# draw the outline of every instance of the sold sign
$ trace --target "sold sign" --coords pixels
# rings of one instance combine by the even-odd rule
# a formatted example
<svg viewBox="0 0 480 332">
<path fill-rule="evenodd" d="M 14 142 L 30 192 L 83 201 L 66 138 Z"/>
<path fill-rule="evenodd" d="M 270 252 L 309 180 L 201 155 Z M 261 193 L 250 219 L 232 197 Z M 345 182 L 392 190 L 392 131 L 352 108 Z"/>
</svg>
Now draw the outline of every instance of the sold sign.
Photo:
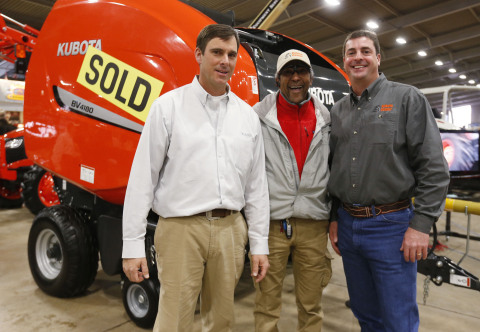
<svg viewBox="0 0 480 332">
<path fill-rule="evenodd" d="M 145 122 L 151 105 L 155 99 L 159 96 L 164 84 L 163 82 L 91 46 L 89 46 L 84 58 L 79 74 L 77 78 L 77 82 L 115 105 L 135 117 Z"/>
</svg>

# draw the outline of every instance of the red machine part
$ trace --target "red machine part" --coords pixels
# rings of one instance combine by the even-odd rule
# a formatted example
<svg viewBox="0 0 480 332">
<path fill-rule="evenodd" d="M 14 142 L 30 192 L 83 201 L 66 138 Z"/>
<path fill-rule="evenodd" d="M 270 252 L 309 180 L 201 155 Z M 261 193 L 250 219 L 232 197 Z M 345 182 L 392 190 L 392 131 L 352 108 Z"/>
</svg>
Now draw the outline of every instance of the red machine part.
<svg viewBox="0 0 480 332">
<path fill-rule="evenodd" d="M 6 157 L 5 139 L 18 139 L 23 137 L 23 129 L 17 129 L 19 130 L 12 131 L 0 137 L 0 179 L 4 180 L 13 181 L 17 180 L 17 169 L 21 167 L 33 166 L 33 162 L 27 159 L 24 159 L 8 163 Z"/>
<path fill-rule="evenodd" d="M 26 52 L 31 52 L 35 46 L 39 31 L 25 24 L 16 21 L 0 13 L 0 58 L 13 63 L 19 58 L 26 58 Z M 7 26 L 5 19 L 6 20 L 22 28 L 25 32 Z"/>
<path fill-rule="evenodd" d="M 60 201 L 57 193 L 55 190 L 55 186 L 53 178 L 51 172 L 46 172 L 41 178 L 38 187 L 39 199 L 43 205 L 47 207 L 57 205 L 61 202 Z"/>
</svg>

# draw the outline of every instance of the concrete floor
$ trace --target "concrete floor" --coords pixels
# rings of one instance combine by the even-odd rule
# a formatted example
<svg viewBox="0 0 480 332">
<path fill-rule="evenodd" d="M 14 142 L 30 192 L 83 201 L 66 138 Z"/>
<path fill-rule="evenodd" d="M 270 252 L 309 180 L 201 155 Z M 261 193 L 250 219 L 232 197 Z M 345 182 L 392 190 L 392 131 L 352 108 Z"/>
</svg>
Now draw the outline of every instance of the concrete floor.
<svg viewBox="0 0 480 332">
<path fill-rule="evenodd" d="M 85 296 L 67 299 L 53 298 L 43 293 L 36 285 L 30 273 L 27 256 L 27 239 L 33 216 L 24 208 L 12 210 L 0 210 L 0 331 L 117 331 L 146 331 L 135 326 L 129 319 L 123 308 L 119 276 L 110 277 L 100 270 L 95 281 Z M 478 331 L 480 324 L 480 293 L 474 290 L 461 288 L 446 283 L 439 287 L 430 282 L 427 304 L 423 305 L 424 276 L 418 274 L 417 283 L 419 308 L 421 321 L 420 331 Z M 361 331 L 352 313 L 343 303 L 348 298 L 341 258 L 332 252 L 335 258 L 333 262 L 333 276 L 324 293 L 323 302 L 325 317 L 323 331 Z M 254 290 L 250 278 L 243 278 L 239 283 L 236 294 L 236 323 L 234 332 L 253 331 L 253 313 Z M 296 310 L 293 289 L 293 276 L 289 271 L 284 287 L 283 311 L 279 326 L 281 331 L 295 331 L 296 323 Z M 455 262 L 459 261 L 465 252 L 466 244 L 465 239 L 441 236 L 439 241 L 449 247 L 441 251 L 436 251 L 437 255 L 447 256 Z M 471 240 L 469 253 L 460 265 L 465 269 L 480 278 L 480 242 Z M 460 213 L 452 213 L 452 231 L 466 233 L 467 217 Z M 471 216 L 472 235 L 480 236 L 480 216 Z M 438 222 L 439 230 L 445 229 L 445 213 Z M 200 332 L 199 316 L 197 313 L 195 331 Z"/>
</svg>

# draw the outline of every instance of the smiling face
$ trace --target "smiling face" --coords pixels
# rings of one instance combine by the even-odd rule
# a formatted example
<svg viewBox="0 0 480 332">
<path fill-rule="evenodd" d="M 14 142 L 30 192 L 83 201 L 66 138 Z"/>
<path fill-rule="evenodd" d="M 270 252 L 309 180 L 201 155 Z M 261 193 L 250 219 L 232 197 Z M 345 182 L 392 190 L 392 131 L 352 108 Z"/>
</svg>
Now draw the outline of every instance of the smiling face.
<svg viewBox="0 0 480 332">
<path fill-rule="evenodd" d="M 223 95 L 226 91 L 226 86 L 228 81 L 232 75 L 237 61 L 237 43 L 235 38 L 233 37 L 227 40 L 222 39 L 217 37 L 210 40 L 207 44 L 203 55 L 199 48 L 195 48 L 195 57 L 200 66 L 199 82 L 204 89 L 213 96 Z"/>
<path fill-rule="evenodd" d="M 301 103 L 307 98 L 308 90 L 312 84 L 312 78 L 309 67 L 301 61 L 291 61 L 282 68 L 278 75 L 277 82 L 283 95 L 290 103 L 297 104 Z"/>
<path fill-rule="evenodd" d="M 366 37 L 360 37 L 358 38 L 348 40 L 345 45 L 345 52 L 343 60 L 344 62 L 344 68 L 349 78 L 352 85 L 352 88 L 357 95 L 359 95 L 373 82 L 380 76 L 378 71 L 381 55 L 376 53 L 374 44 L 372 40 Z"/>
</svg>

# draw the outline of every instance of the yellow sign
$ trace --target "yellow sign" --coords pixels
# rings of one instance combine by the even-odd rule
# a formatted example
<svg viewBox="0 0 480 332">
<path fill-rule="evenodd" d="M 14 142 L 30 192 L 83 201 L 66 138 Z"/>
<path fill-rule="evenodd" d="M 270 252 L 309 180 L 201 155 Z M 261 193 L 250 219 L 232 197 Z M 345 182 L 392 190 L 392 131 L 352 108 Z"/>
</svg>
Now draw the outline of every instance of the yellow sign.
<svg viewBox="0 0 480 332">
<path fill-rule="evenodd" d="M 10 91 L 10 92 L 7 96 L 6 95 L 7 99 L 14 100 L 23 101 L 24 99 L 24 86 L 11 86 Z"/>
<path fill-rule="evenodd" d="M 137 118 L 145 122 L 152 103 L 160 94 L 164 84 L 163 82 L 91 46 L 89 46 L 84 58 L 77 80 L 83 86 L 104 98 L 118 107 Z"/>
</svg>

